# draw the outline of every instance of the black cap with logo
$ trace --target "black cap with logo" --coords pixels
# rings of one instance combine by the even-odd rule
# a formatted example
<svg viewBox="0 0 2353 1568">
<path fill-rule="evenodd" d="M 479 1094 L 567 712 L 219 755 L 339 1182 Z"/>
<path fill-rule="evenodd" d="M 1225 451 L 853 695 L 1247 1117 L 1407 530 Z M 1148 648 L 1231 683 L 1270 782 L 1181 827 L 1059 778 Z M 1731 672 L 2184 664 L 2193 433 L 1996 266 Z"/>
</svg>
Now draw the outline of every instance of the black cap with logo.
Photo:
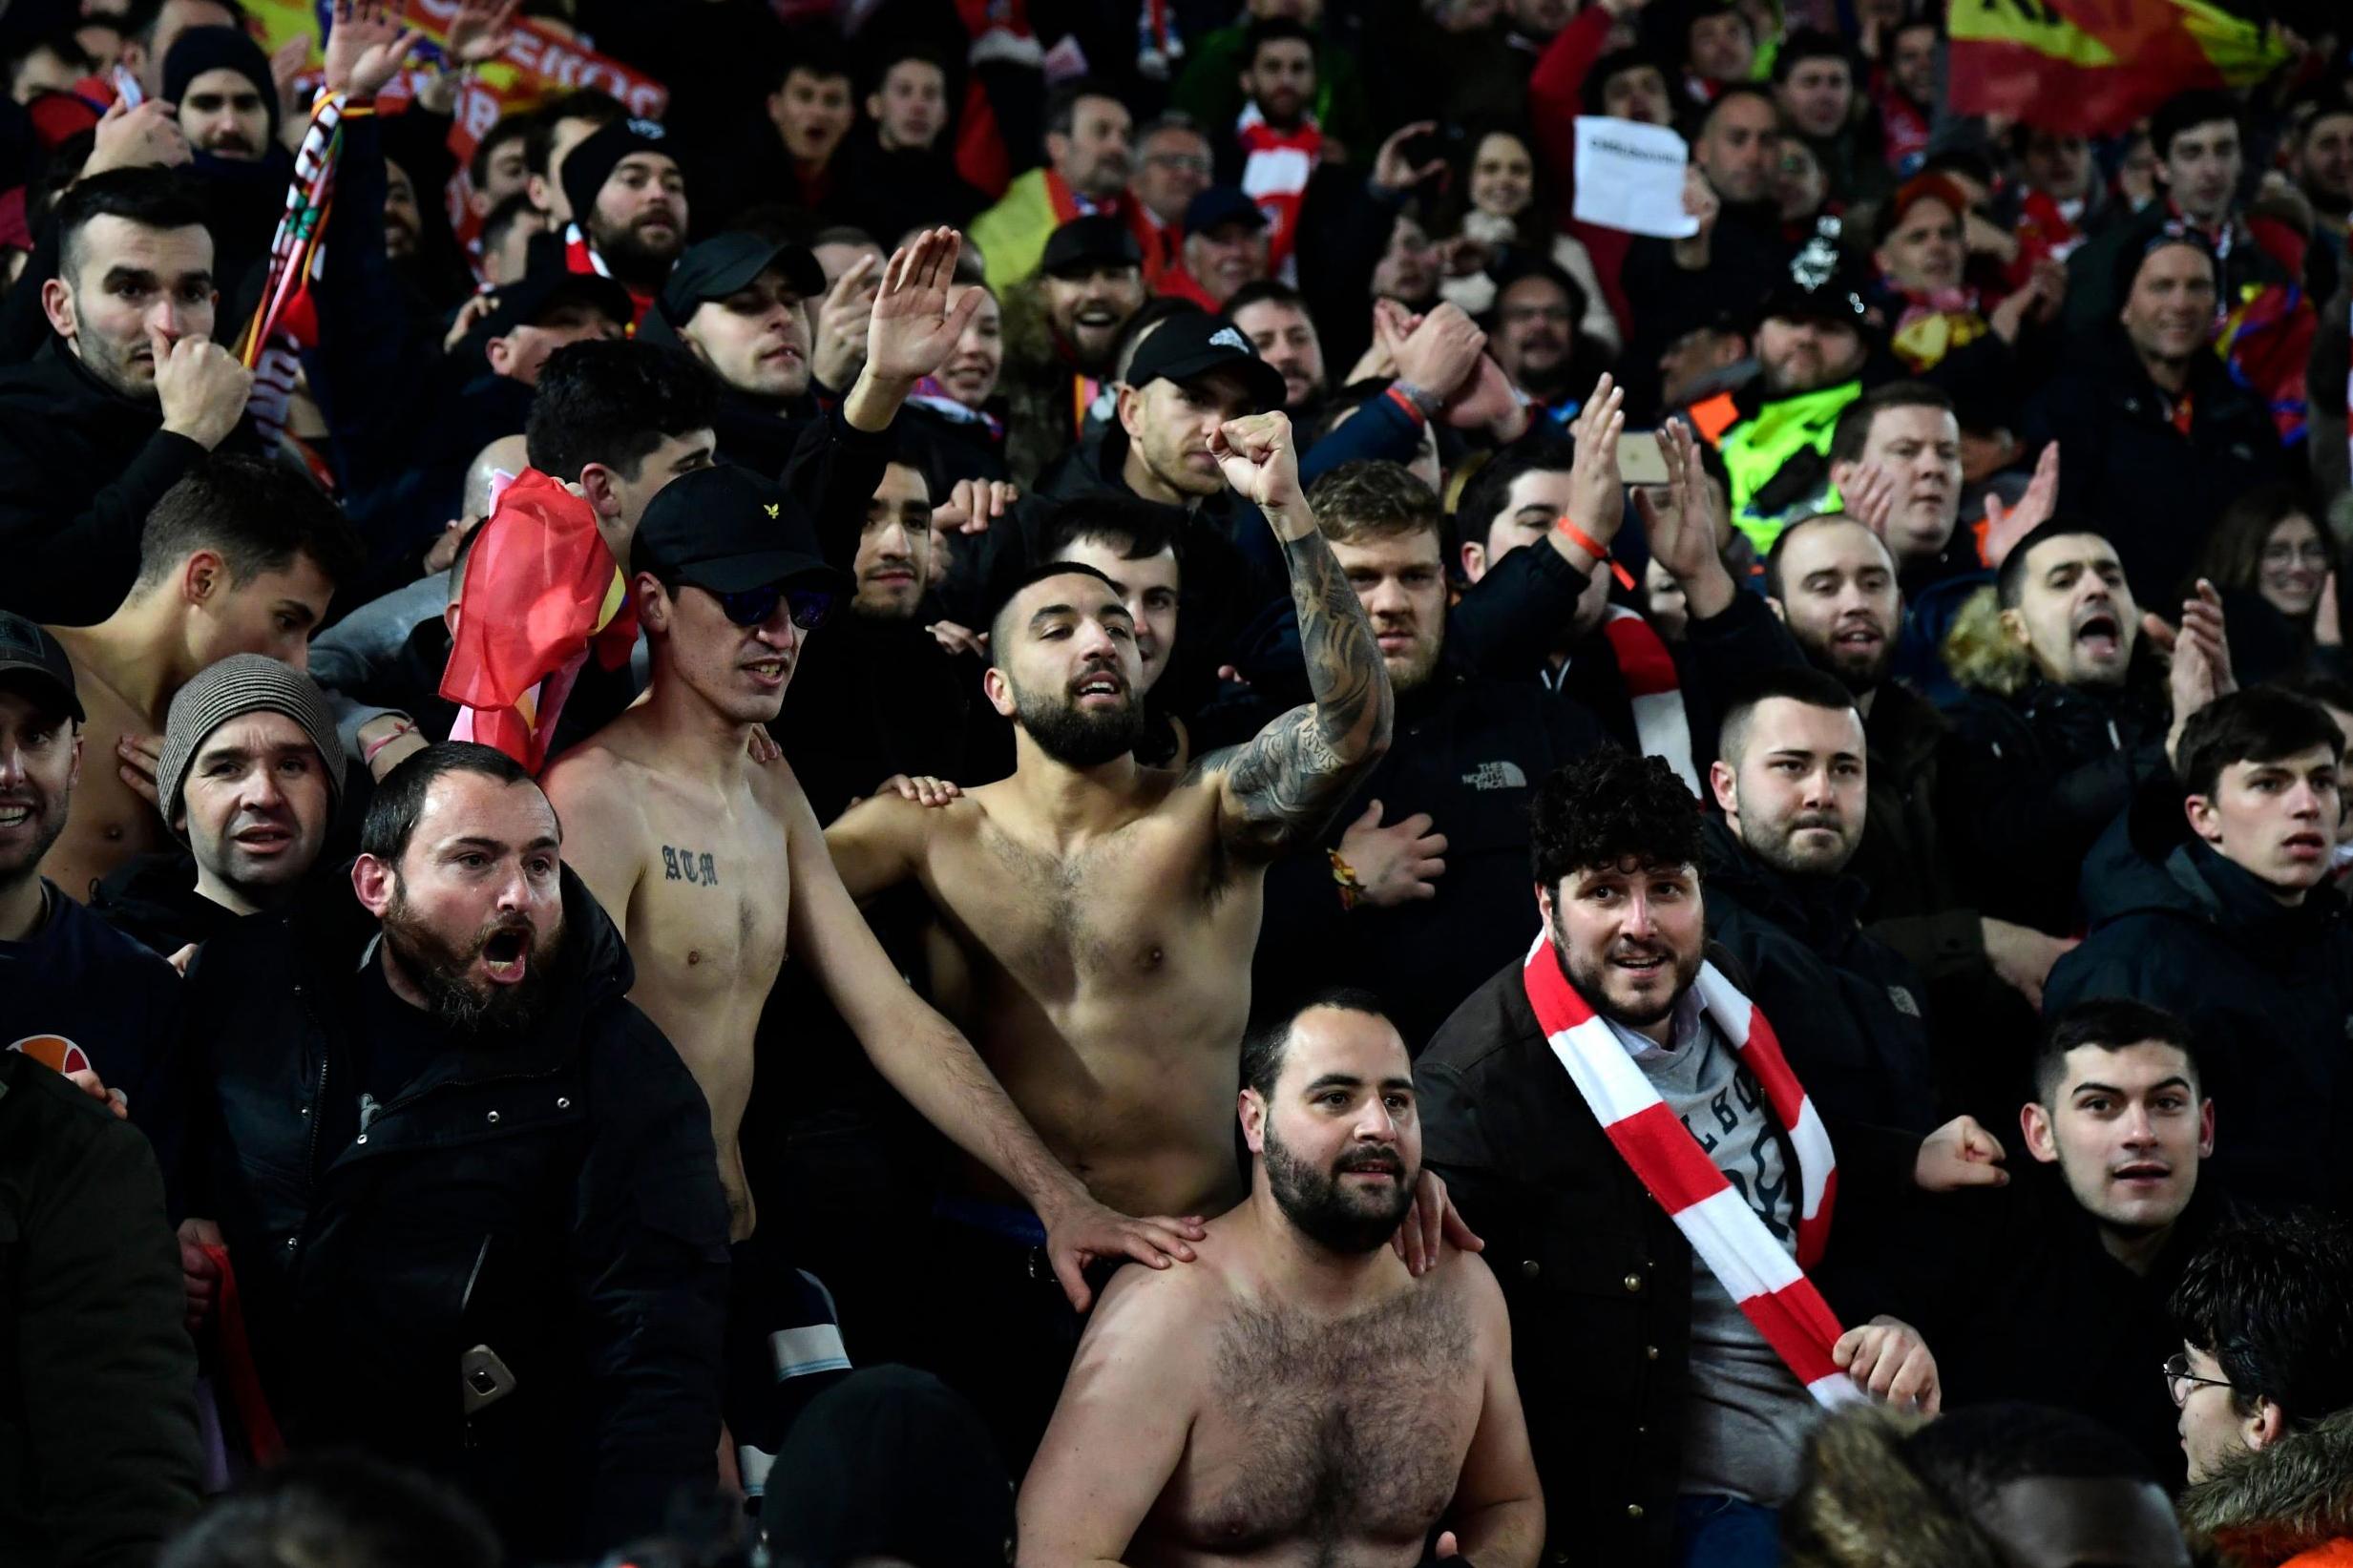
<svg viewBox="0 0 2353 1568">
<path fill-rule="evenodd" d="M 473 335 L 488 338 L 503 338 L 518 327 L 543 324 L 550 313 L 564 305 L 580 304 L 593 308 L 625 330 L 635 315 L 634 303 L 626 288 L 616 280 L 594 273 L 572 272 L 561 263 L 533 265 L 523 277 L 494 290 L 494 307 L 483 318 Z"/>
<path fill-rule="evenodd" d="M 657 341 L 675 341 L 675 329 L 684 326 L 703 303 L 724 300 L 743 290 L 772 267 L 781 273 L 790 290 L 805 300 L 823 298 L 829 288 L 821 265 L 806 247 L 744 232 L 728 232 L 692 245 L 681 255 L 640 330 Z"/>
<path fill-rule="evenodd" d="M 782 584 L 800 585 L 846 596 L 851 586 L 847 575 L 825 561 L 809 513 L 787 489 L 745 467 L 721 465 L 683 473 L 663 487 L 645 507 L 630 548 L 630 570 L 727 595 Z"/>
<path fill-rule="evenodd" d="M 0 612 L 0 681 L 18 675 L 33 678 L 24 683 L 44 689 L 76 723 L 84 721 L 86 716 L 78 698 L 73 670 L 64 649 L 51 634 L 35 623 L 15 615 Z"/>
<path fill-rule="evenodd" d="M 1141 388 L 1161 378 L 1182 385 L 1222 369 L 1238 375 L 1245 385 L 1254 408 L 1261 412 L 1284 408 L 1287 389 L 1281 373 L 1265 362 L 1240 329 L 1225 318 L 1186 310 L 1154 327 L 1137 349 L 1126 379 L 1130 386 Z"/>
</svg>

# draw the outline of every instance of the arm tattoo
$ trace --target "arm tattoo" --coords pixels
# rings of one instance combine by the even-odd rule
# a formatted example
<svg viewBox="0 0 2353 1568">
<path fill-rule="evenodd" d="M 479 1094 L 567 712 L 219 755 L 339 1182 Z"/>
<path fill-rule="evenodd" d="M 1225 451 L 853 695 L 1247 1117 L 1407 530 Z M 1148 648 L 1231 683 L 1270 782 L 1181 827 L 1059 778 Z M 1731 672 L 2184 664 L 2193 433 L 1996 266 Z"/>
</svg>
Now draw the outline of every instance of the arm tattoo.
<svg viewBox="0 0 2353 1568">
<path fill-rule="evenodd" d="M 1233 847 L 1271 857 L 1319 833 L 1355 785 L 1388 747 L 1395 704 L 1390 680 L 1361 605 L 1319 531 L 1284 543 L 1313 702 L 1275 719 L 1250 742 L 1201 760 L 1195 772 L 1224 772 L 1225 831 Z"/>
</svg>

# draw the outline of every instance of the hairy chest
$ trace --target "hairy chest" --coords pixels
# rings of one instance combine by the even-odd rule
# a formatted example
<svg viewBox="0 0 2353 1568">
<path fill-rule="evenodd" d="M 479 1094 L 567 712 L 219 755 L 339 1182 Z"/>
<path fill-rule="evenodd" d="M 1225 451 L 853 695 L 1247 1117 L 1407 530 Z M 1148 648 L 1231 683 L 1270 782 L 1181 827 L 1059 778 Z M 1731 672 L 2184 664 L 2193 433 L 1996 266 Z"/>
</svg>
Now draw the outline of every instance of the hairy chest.
<svg viewBox="0 0 2353 1568">
<path fill-rule="evenodd" d="M 1478 1416 L 1481 1390 L 1470 1329 L 1461 1307 L 1451 1294 L 1426 1288 L 1336 1324 L 1277 1309 L 1240 1308 L 1218 1338 L 1212 1412 L 1198 1425 L 1175 1500 L 1182 1533 L 1206 1549 L 1244 1551 L 1289 1541 L 1334 1548 L 1349 1540 L 1416 1541 L 1440 1515 L 1452 1496 Z"/>
</svg>

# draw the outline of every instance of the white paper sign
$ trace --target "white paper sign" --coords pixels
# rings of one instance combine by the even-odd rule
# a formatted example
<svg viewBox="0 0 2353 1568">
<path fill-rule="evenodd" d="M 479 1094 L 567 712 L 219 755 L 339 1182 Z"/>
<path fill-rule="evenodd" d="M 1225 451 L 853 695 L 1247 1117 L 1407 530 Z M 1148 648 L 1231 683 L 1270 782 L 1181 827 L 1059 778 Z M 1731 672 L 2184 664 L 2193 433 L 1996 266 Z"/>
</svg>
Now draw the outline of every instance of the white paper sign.
<svg viewBox="0 0 2353 1568">
<path fill-rule="evenodd" d="M 1689 147 L 1671 129 L 1604 116 L 1580 116 L 1575 120 L 1574 216 L 1579 220 L 1638 234 L 1670 239 L 1688 238 L 1697 232 L 1697 220 L 1684 211 L 1682 199 Z"/>
</svg>

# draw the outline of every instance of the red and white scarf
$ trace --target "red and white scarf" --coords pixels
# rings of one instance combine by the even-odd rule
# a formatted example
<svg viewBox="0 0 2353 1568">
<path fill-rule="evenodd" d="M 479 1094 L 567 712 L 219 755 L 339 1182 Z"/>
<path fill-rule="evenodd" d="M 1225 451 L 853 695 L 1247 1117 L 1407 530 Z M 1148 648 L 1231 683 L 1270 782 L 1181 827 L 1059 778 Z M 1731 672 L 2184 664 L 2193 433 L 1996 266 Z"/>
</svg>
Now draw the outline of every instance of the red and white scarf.
<svg viewBox="0 0 2353 1568">
<path fill-rule="evenodd" d="M 260 305 L 239 340 L 238 358 L 253 374 L 247 408 L 266 449 L 275 449 L 284 429 L 291 397 L 300 378 L 302 350 L 318 345 L 318 311 L 310 287 L 323 274 L 326 237 L 342 145 L 340 126 L 347 115 L 374 112 L 349 108 L 344 94 L 322 94 L 314 101 L 310 122 L 298 151 L 284 208 L 274 236 Z"/>
<path fill-rule="evenodd" d="M 1303 115 L 1299 126 L 1285 132 L 1269 125 L 1255 102 L 1248 104 L 1237 121 L 1236 137 L 1246 157 L 1240 185 L 1269 220 L 1270 266 L 1274 277 L 1296 283 L 1295 249 L 1299 215 L 1308 182 L 1322 154 L 1324 136 L 1312 114 Z"/>
<path fill-rule="evenodd" d="M 1693 760 L 1689 721 L 1673 658 L 1663 639 L 1645 618 L 1629 609 L 1610 605 L 1603 628 L 1629 699 L 1641 752 L 1666 760 L 1679 778 L 1697 795 L 1702 792 Z"/>
<path fill-rule="evenodd" d="M 1567 980 L 1547 932 L 1540 932 L 1523 967 L 1526 996 L 1548 1043 L 1611 1142 L 1648 1191 L 1666 1208 L 1691 1248 L 1813 1397 L 1827 1408 L 1859 1400 L 1863 1395 L 1831 1356 L 1841 1331 L 1836 1316 L 1803 1271 L 1820 1259 L 1828 1238 L 1836 1189 L 1835 1155 L 1818 1114 L 1793 1074 L 1764 1015 L 1712 965 L 1703 963 L 1694 984 L 1702 1007 L 1761 1087 L 1774 1116 L 1787 1133 L 1800 1181 L 1795 1259 L 1687 1130 L 1605 1019 L 1599 1016 Z"/>
</svg>

